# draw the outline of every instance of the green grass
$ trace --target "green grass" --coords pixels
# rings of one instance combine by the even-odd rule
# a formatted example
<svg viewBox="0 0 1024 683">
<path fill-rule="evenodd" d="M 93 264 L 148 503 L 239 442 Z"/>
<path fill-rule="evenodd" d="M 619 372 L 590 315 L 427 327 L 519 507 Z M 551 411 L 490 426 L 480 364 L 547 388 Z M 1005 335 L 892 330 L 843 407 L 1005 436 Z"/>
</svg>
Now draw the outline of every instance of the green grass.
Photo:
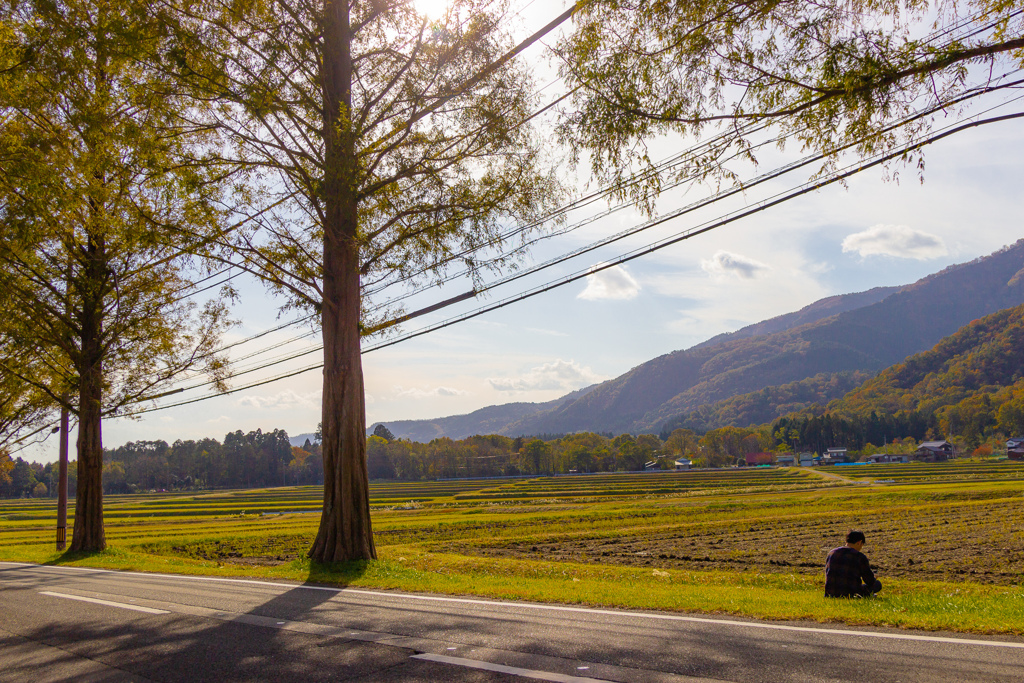
<svg viewBox="0 0 1024 683">
<path fill-rule="evenodd" d="M 106 508 L 108 550 L 94 555 L 58 555 L 53 549 L 55 511 L 53 500 L 0 501 L 0 559 L 145 571 L 286 579 L 391 589 L 641 609 L 656 609 L 976 632 L 1024 634 L 1024 480 L 999 475 L 1002 463 L 970 464 L 978 479 L 939 477 L 941 465 L 926 466 L 932 482 L 913 481 L 911 486 L 850 486 L 805 470 L 783 469 L 442 482 L 373 483 L 371 503 L 379 561 L 338 566 L 312 565 L 304 556 L 319 523 L 319 487 L 297 487 L 265 490 L 107 497 Z M 886 588 L 873 600 L 825 600 L 821 590 L 823 556 L 851 526 L 864 529 L 869 538 L 868 552 Z"/>
</svg>

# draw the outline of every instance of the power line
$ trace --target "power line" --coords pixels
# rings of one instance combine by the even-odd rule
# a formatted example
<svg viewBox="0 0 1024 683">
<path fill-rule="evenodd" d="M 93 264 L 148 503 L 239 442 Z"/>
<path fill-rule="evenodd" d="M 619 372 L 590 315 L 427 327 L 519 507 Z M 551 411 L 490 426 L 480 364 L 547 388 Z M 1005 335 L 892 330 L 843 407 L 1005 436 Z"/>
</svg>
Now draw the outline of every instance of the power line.
<svg viewBox="0 0 1024 683">
<path fill-rule="evenodd" d="M 662 223 L 659 219 L 626 229 L 617 234 L 520 271 L 512 273 L 491 283 L 477 287 L 476 292 L 481 293 L 510 282 L 520 279 L 615 242 Z M 775 179 L 796 169 L 820 161 L 827 156 L 823 152 L 801 159 L 757 177 L 701 199 L 673 212 L 671 217 L 678 217 L 697 210 Z M 918 112 L 885 129 L 883 133 L 903 126 L 917 119 L 930 115 L 945 107 L 1000 89 L 1017 86 L 1020 82 L 1011 82 L 1000 86 L 975 88 L 950 101 Z M 620 205 L 594 217 L 589 217 L 557 233 L 562 234 L 620 210 Z M 409 294 L 390 300 L 389 304 L 426 289 L 422 288 Z M 830 153 L 834 154 L 854 146 L 858 143 L 853 142 Z M 684 183 L 684 178 L 664 189 L 670 189 Z M 546 238 L 546 236 L 528 243 L 524 247 Z M 761 144 L 771 144 L 771 140 Z M 999 78 L 1004 78 L 1013 71 Z"/>
<path fill-rule="evenodd" d="M 503 233 L 486 244 L 472 247 L 448 256 L 433 264 L 434 268 L 498 244 L 566 214 L 570 211 L 592 203 L 601 197 L 637 184 L 654 173 L 664 172 L 684 163 L 687 155 L 696 156 L 702 148 L 711 149 L 716 143 L 744 135 L 749 135 L 769 127 L 770 123 L 743 123 L 738 130 L 723 131 L 710 139 L 662 161 L 653 168 L 634 175 L 621 186 L 607 186 L 583 198 L 557 208 L 532 222 Z M 393 304 L 444 283 L 470 274 L 475 269 L 470 267 L 404 293 L 381 304 L 377 308 Z M 959 23 L 931 33 L 922 40 L 927 44 L 972 24 L 978 18 L 986 15 L 983 11 L 962 19 Z M 490 259 L 490 264 L 525 250 L 529 246 L 554 235 L 544 235 L 509 251 L 502 251 Z M 371 296 L 391 287 L 423 275 L 424 270 L 388 281 L 367 293 Z M 582 85 L 559 97 L 556 101 L 525 119 L 524 123 L 553 105 L 564 100 L 582 87 Z M 794 131 L 775 139 L 760 143 L 752 149 L 783 140 L 798 133 Z M 562 234 L 587 223 L 585 219 L 575 226 L 557 231 L 553 234 Z M 674 183 L 656 191 L 663 191 L 676 187 L 687 179 L 680 179 Z M 617 208 L 610 209 L 608 213 L 632 205 L 624 202 Z M 1011 14 L 1008 19 L 1024 11 L 1020 10 Z M 732 158 L 739 156 L 744 152 L 737 152 Z M 994 26 L 999 22 L 993 22 L 988 28 Z M 973 31 L 971 35 L 978 33 L 980 29 Z"/>
<path fill-rule="evenodd" d="M 629 252 L 596 266 L 581 270 L 472 311 L 368 347 L 361 353 L 370 353 L 453 325 L 541 294 L 583 278 L 589 275 L 641 257 L 698 235 L 766 210 L 782 203 L 842 180 L 959 132 L 975 127 L 1024 117 L 1023 112 L 970 122 L 960 125 L 952 124 L 925 139 L 903 145 L 899 150 L 877 155 L 865 163 L 861 161 L 850 164 L 842 170 L 821 181 L 809 181 L 789 191 L 774 195 L 751 208 L 741 210 Z M 305 373 L 323 367 L 322 362 L 229 390 L 221 394 L 201 397 L 132 412 L 137 415 L 208 400 L 217 396 L 234 393 Z M 674 212 L 651 222 L 648 227 L 678 218 L 682 213 Z M 985 114 L 1022 98 L 1022 96 L 988 109 Z"/>
<path fill-rule="evenodd" d="M 678 217 L 681 213 L 675 213 L 667 218 L 654 221 L 648 224 L 632 229 L 614 237 L 575 251 L 548 262 L 527 270 L 499 280 L 481 288 L 479 291 L 484 291 L 521 278 L 549 267 L 556 264 L 575 257 L 587 252 L 621 239 L 629 234 L 633 234 L 640 231 L 661 223 L 670 218 Z M 245 370 L 239 374 L 245 374 L 290 360 L 304 356 L 314 352 L 320 348 L 303 351 L 299 353 L 291 354 L 285 356 L 274 360 L 268 363 L 263 363 L 254 367 Z M 811 162 L 806 160 L 796 165 L 788 167 L 784 167 L 776 172 L 772 173 L 755 180 L 753 184 L 758 184 L 767 180 L 781 175 L 801 166 Z M 734 189 L 733 191 L 716 196 L 702 201 L 698 205 L 707 205 L 741 190 L 739 189 Z M 254 357 L 273 349 L 278 348 L 289 342 L 281 342 L 263 350 L 252 353 L 243 358 L 249 358 Z M 575 278 L 582 277 L 587 274 L 611 266 L 606 264 L 600 268 L 596 269 L 591 268 Z M 393 299 L 381 305 L 386 305 L 408 297 L 416 292 L 408 293 L 397 299 Z M 544 109 L 546 109 L 560 101 L 573 94 L 570 92 L 560 98 Z M 428 308 L 430 310 L 434 310 L 448 304 L 446 302 L 441 302 L 443 303 Z M 395 341 L 388 342 L 384 345 L 390 345 L 408 337 L 404 336 Z M 513 235 L 524 230 L 524 227 L 520 227 L 511 233 Z M 480 249 L 482 247 L 478 247 L 463 253 L 472 253 Z M 308 336 L 309 335 L 303 335 L 289 341 L 296 341 Z M 694 206 L 687 207 L 686 212 L 694 210 Z M 205 382 L 204 384 L 189 388 L 196 388 L 210 384 Z M 390 282 L 384 286 L 385 288 L 396 283 L 395 282 Z M 632 182 L 638 182 L 640 181 L 637 177 L 633 177 Z M 375 346 L 368 350 L 372 350 L 376 348 L 383 348 L 383 346 Z M 408 319 L 412 315 L 399 319 L 401 320 Z M 468 298 L 464 296 L 460 296 L 459 299 Z M 487 310 L 492 310 L 494 309 L 486 306 Z M 540 112 L 536 112 L 535 115 L 540 113 L 545 110 L 542 109 Z M 749 189 L 751 184 L 744 186 Z M 420 314 L 427 311 L 416 312 Z M 948 30 L 945 32 L 948 33 L 952 31 Z M 470 294 L 478 293 L 476 291 Z M 614 265 L 615 261 L 611 264 Z M 569 13 L 571 15 L 571 9 Z M 819 160 L 821 157 L 817 157 Z M 965 24 L 967 23 L 965 19 Z M 520 249 L 524 247 L 519 247 Z M 555 286 L 560 286 L 556 284 Z"/>
</svg>

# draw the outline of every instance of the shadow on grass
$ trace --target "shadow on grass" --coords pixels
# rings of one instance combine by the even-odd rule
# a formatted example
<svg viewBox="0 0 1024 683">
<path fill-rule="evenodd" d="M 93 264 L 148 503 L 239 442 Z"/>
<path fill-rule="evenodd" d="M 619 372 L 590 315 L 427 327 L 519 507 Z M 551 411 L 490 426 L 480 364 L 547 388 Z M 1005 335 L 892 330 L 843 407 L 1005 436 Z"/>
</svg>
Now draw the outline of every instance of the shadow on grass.
<svg viewBox="0 0 1024 683">
<path fill-rule="evenodd" d="M 315 562 L 305 557 L 299 557 L 291 562 L 289 566 L 297 570 L 300 576 L 300 585 L 313 585 L 317 584 L 333 587 L 344 587 L 364 576 L 372 565 L 373 561 L 360 560 L 344 562 L 326 563 Z M 68 550 L 56 557 L 42 563 L 46 566 L 59 566 L 73 564 L 85 561 L 101 562 L 105 559 L 113 561 L 130 556 L 128 551 L 116 546 L 109 546 L 101 551 L 76 551 Z M 169 569 L 161 567 L 161 571 L 165 573 Z M 237 568 L 245 568 L 240 563 Z M 246 578 L 244 575 L 237 578 Z M 252 568 L 261 566 L 257 564 Z"/>
<path fill-rule="evenodd" d="M 101 558 L 114 558 L 124 555 L 116 548 L 109 547 L 101 551 L 80 551 L 66 550 L 58 556 L 41 564 L 47 566 L 57 566 L 74 563 L 80 561 Z"/>
<path fill-rule="evenodd" d="M 326 563 L 315 562 L 304 558 L 295 562 L 307 569 L 306 583 L 321 583 L 343 587 L 364 576 L 372 565 L 372 561 L 360 560 L 344 562 Z"/>
</svg>

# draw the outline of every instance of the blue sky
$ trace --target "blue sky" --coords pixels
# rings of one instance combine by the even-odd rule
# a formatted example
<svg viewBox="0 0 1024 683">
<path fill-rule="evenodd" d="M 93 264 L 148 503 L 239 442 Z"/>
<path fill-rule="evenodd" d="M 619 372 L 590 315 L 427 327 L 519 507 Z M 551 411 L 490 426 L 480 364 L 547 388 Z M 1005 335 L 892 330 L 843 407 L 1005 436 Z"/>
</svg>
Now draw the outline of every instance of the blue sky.
<svg viewBox="0 0 1024 683">
<path fill-rule="evenodd" d="M 962 133 L 927 149 L 925 182 L 920 184 L 913 169 L 902 169 L 900 182 L 885 181 L 886 171 L 876 168 L 852 178 L 846 187 L 834 185 L 603 273 L 441 331 L 364 356 L 368 422 L 457 415 L 501 402 L 550 400 L 588 384 L 612 378 L 653 357 L 690 346 L 722 332 L 795 310 L 825 296 L 909 283 L 946 266 L 983 256 L 1024 236 L 1021 225 L 1024 172 L 1024 124 L 1011 122 Z M 320 418 L 320 373 L 316 372 L 193 405 L 145 415 L 142 420 L 109 420 L 104 425 L 104 442 L 110 447 L 135 439 L 222 438 L 227 431 L 283 428 L 293 435 L 314 430 Z M 802 176 L 668 224 L 613 248 L 602 249 L 556 271 L 561 274 L 587 267 L 721 213 L 744 206 L 807 177 Z M 227 340 L 242 338 L 297 316 L 278 314 L 279 304 L 254 283 L 244 283 L 236 316 L 241 322 Z M 538 262 L 639 222 L 642 216 L 630 209 L 534 248 L 530 261 Z M 657 206 L 662 213 L 694 200 L 705 189 L 667 191 Z M 523 13 L 523 25 L 540 26 L 560 11 L 552 5 L 532 6 Z M 304 330 L 291 328 L 239 349 L 239 354 L 291 337 Z M 477 306 L 480 302 L 426 316 L 404 328 L 410 330 Z M 56 458 L 56 439 L 22 453 L 46 462 Z M 466 290 L 464 282 L 417 299 L 423 306 Z M 762 172 L 794 156 L 774 152 L 762 154 Z M 263 372 L 266 376 L 310 363 L 313 356 Z M 282 350 L 300 349 L 309 342 L 297 342 Z M 681 143 L 664 140 L 666 150 Z M 505 295 L 501 289 L 486 303 Z M 571 184 L 584 180 L 566 176 Z"/>
</svg>

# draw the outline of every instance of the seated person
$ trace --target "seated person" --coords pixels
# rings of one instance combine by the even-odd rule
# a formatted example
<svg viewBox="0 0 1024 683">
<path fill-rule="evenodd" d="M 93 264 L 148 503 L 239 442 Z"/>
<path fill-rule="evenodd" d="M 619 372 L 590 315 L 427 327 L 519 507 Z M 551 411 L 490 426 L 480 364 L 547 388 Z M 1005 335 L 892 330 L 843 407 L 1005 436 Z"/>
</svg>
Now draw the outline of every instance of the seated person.
<svg viewBox="0 0 1024 683">
<path fill-rule="evenodd" d="M 881 583 L 874 577 L 867 557 L 861 552 L 866 540 L 865 536 L 861 531 L 851 530 L 846 536 L 846 545 L 838 547 L 830 551 L 826 559 L 825 578 L 825 597 L 869 597 L 881 590 Z"/>
</svg>

